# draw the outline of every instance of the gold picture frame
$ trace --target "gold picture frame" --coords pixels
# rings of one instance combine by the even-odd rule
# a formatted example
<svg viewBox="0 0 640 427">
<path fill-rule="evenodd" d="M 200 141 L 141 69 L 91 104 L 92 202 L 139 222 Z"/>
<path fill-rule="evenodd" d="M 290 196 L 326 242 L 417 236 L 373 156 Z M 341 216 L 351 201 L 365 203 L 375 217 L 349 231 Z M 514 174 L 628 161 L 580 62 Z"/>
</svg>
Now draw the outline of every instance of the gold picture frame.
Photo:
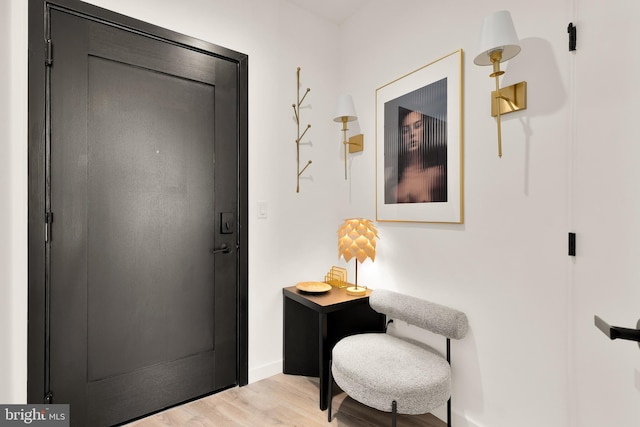
<svg viewBox="0 0 640 427">
<path fill-rule="evenodd" d="M 463 130 L 462 109 L 463 93 L 462 76 L 462 48 L 376 89 L 376 221 L 403 222 L 463 223 Z"/>
</svg>

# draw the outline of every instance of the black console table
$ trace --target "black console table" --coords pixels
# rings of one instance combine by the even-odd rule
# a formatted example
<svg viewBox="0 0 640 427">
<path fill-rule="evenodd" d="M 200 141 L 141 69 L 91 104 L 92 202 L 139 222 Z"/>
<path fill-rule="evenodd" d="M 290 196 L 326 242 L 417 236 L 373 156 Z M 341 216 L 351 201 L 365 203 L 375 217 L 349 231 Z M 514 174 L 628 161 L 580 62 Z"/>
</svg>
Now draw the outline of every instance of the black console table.
<svg viewBox="0 0 640 427">
<path fill-rule="evenodd" d="M 323 294 L 309 294 L 301 292 L 294 286 L 283 288 L 284 331 L 283 340 L 284 352 L 283 373 L 289 374 L 320 377 L 319 404 L 321 411 L 327 408 L 327 390 L 329 379 L 329 361 L 332 348 L 342 337 L 363 332 L 383 332 L 385 325 L 385 316 L 374 311 L 369 305 L 370 290 L 363 296 L 348 296 L 345 289 L 334 288 Z"/>
</svg>

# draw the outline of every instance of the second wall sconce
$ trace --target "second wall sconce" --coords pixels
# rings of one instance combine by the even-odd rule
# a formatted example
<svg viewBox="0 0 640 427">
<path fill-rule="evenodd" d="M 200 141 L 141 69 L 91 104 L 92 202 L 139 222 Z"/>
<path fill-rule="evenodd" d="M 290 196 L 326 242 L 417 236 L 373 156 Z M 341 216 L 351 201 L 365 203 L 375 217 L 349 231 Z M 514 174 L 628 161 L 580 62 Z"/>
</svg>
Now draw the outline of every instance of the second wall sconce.
<svg viewBox="0 0 640 427">
<path fill-rule="evenodd" d="M 361 134 L 352 137 L 347 140 L 347 122 L 356 121 L 357 117 L 351 95 L 340 95 L 338 99 L 335 118 L 333 120 L 336 122 L 342 122 L 343 126 L 342 132 L 344 136 L 343 140 L 344 150 L 345 174 L 345 181 L 347 178 L 347 145 L 349 153 L 353 153 L 363 151 L 363 135 Z"/>
<path fill-rule="evenodd" d="M 474 63 L 481 66 L 492 65 L 494 70 L 489 76 L 495 78 L 496 90 L 491 94 L 492 116 L 497 117 L 498 147 L 498 156 L 502 158 L 501 121 L 501 115 L 521 110 L 526 108 L 526 82 L 522 82 L 503 88 L 499 87 L 499 77 L 505 73 L 500 70 L 500 64 L 516 56 L 521 50 L 513 22 L 509 11 L 499 11 L 484 18 L 480 39 L 480 53 L 474 58 Z"/>
</svg>

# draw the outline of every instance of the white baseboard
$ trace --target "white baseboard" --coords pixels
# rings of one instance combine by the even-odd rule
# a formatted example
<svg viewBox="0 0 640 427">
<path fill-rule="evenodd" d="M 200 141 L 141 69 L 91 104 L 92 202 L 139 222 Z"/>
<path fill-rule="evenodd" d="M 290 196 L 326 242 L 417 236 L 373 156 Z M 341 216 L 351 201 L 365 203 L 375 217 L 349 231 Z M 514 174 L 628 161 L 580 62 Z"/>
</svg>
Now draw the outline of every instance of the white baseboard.
<svg viewBox="0 0 640 427">
<path fill-rule="evenodd" d="M 249 384 L 253 383 L 280 373 L 282 373 L 283 365 L 283 360 L 278 360 L 278 361 L 257 367 L 249 369 Z"/>
</svg>

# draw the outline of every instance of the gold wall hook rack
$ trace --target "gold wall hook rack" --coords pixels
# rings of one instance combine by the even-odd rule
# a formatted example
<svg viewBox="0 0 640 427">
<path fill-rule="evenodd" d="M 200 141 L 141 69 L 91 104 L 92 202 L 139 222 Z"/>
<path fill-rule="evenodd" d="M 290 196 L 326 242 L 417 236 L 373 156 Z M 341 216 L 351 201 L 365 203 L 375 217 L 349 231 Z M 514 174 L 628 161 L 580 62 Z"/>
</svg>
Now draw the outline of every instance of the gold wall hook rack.
<svg viewBox="0 0 640 427">
<path fill-rule="evenodd" d="M 300 121 L 300 111 L 301 105 L 311 89 L 307 88 L 301 98 L 300 93 L 300 74 L 301 68 L 297 67 L 297 103 L 292 104 L 294 111 L 295 119 L 297 127 L 297 137 L 295 141 L 296 145 L 297 173 L 297 181 L 296 192 L 300 193 L 300 177 L 313 161 L 309 160 L 304 167 L 300 170 L 300 146 L 302 139 L 312 125 L 309 123 L 301 134 Z"/>
</svg>

